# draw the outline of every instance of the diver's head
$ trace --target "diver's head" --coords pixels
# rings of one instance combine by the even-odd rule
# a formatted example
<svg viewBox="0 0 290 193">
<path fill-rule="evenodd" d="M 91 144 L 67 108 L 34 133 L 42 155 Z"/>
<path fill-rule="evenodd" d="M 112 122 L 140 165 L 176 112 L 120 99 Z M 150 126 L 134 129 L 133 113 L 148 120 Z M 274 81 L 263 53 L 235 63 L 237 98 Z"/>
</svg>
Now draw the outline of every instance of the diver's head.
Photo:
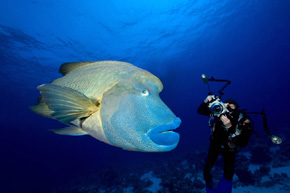
<svg viewBox="0 0 290 193">
<path fill-rule="evenodd" d="M 224 102 L 227 103 L 229 107 L 233 110 L 240 108 L 239 107 L 237 103 L 234 99 L 228 99 Z"/>
</svg>

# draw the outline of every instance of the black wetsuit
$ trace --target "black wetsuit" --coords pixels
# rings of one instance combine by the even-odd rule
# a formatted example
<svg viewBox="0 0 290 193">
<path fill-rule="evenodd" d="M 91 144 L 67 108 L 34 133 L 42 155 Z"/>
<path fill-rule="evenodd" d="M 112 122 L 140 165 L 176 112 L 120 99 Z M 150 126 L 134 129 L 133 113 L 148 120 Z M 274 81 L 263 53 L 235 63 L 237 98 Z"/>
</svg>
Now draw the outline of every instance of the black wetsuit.
<svg viewBox="0 0 290 193">
<path fill-rule="evenodd" d="M 249 118 L 245 115 L 241 116 L 240 117 L 241 111 L 237 109 L 232 111 L 231 110 L 231 114 L 226 116 L 231 120 L 232 126 L 227 131 L 222 122 L 219 118 L 214 118 L 212 122 L 212 126 L 214 126 L 214 130 L 211 135 L 210 139 L 210 143 L 207 160 L 206 161 L 203 174 L 206 181 L 207 185 L 212 182 L 212 178 L 210 172 L 213 167 L 218 156 L 221 154 L 223 155 L 224 169 L 224 178 L 228 180 L 232 180 L 234 173 L 235 156 L 238 151 L 239 147 L 243 147 L 247 145 L 251 134 L 252 134 L 251 123 L 245 123 L 246 118 Z M 198 109 L 198 113 L 209 117 L 211 113 L 209 107 L 208 109 L 208 104 L 203 102 Z M 233 149 L 228 146 L 228 141 L 232 141 L 237 146 Z M 237 135 L 233 135 L 237 131 L 241 132 Z M 230 137 L 235 136 L 232 138 Z"/>
</svg>

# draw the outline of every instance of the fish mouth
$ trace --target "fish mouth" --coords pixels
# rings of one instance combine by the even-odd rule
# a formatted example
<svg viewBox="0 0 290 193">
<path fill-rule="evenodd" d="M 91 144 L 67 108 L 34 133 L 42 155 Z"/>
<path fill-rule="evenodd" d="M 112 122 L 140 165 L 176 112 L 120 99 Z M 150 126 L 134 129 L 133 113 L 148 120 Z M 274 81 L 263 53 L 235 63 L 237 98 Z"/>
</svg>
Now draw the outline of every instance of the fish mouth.
<svg viewBox="0 0 290 193">
<path fill-rule="evenodd" d="M 180 118 L 176 118 L 174 121 L 168 124 L 160 125 L 156 127 L 153 128 L 147 132 L 147 134 L 151 140 L 155 143 L 159 145 L 166 146 L 175 146 L 178 144 L 179 140 L 179 134 L 171 130 L 174 130 L 180 126 L 181 122 Z"/>
</svg>

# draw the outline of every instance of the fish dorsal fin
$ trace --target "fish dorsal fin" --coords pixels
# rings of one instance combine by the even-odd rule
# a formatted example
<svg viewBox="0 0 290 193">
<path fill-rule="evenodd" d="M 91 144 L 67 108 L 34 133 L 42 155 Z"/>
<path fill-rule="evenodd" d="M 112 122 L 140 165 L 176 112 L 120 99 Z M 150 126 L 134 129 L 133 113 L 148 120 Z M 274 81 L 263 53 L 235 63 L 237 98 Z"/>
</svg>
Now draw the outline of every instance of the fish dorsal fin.
<svg viewBox="0 0 290 193">
<path fill-rule="evenodd" d="M 92 61 L 88 61 L 84 62 L 79 62 L 65 63 L 61 65 L 59 69 L 59 73 L 60 73 L 64 76 L 70 72 L 82 66 L 84 66 L 91 63 L 95 63 Z"/>
</svg>

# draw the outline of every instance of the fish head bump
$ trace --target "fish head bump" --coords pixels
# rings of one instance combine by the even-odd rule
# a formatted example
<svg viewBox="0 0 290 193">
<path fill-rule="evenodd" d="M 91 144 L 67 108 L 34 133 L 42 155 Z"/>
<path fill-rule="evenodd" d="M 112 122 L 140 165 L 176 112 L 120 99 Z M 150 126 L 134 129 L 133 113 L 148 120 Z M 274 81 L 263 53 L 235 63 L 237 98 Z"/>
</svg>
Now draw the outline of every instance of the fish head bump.
<svg viewBox="0 0 290 193">
<path fill-rule="evenodd" d="M 109 141 L 114 145 L 130 151 L 155 152 L 164 152 L 173 150 L 177 145 L 179 141 L 179 134 L 171 130 L 178 128 L 181 122 L 160 98 L 159 95 L 163 87 L 161 82 L 157 77 L 146 71 L 141 71 L 129 76 L 131 78 L 125 78 L 120 81 L 114 86 L 105 92 L 102 99 L 102 106 L 100 110 L 100 114 L 104 132 Z"/>
</svg>

